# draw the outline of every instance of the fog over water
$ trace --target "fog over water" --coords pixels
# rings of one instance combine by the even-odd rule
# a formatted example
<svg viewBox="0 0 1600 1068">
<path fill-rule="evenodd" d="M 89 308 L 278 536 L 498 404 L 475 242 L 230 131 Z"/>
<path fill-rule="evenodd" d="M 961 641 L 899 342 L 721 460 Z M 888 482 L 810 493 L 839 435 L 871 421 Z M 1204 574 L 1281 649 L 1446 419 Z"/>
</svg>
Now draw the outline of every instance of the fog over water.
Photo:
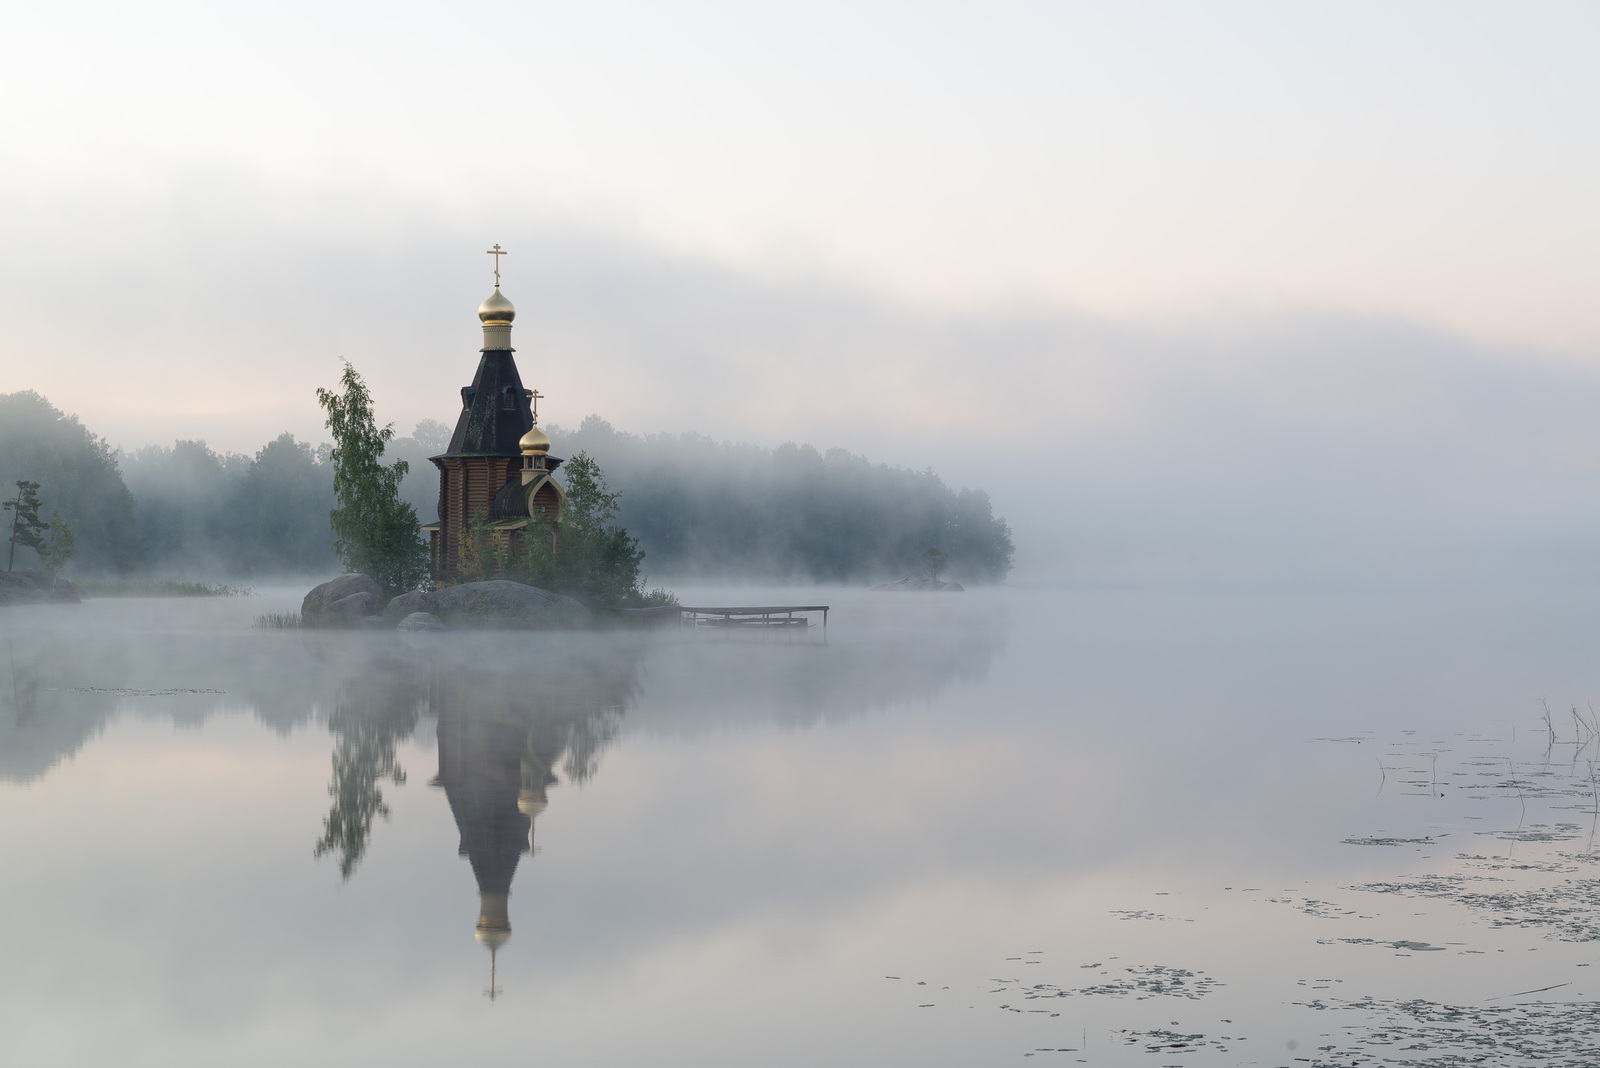
<svg viewBox="0 0 1600 1068">
<path fill-rule="evenodd" d="M 514 1055 L 536 1034 L 542 1056 L 610 1063 L 985 1063 L 1032 1053 L 1105 1064 L 1154 1063 L 1146 1048 L 1181 1041 L 1194 1064 L 1276 1063 L 1328 1044 L 1365 1064 L 1392 1031 L 1448 1049 L 1546 1042 L 1572 1065 L 1593 1053 L 1587 1040 L 1540 1038 L 1559 1024 L 1589 1035 L 1586 939 L 1596 930 L 1591 740 L 1564 710 L 1595 691 L 1590 590 L 1495 593 L 989 592 L 930 598 L 833 592 L 829 625 L 800 634 L 283 632 L 251 628 L 252 615 L 292 604 L 297 591 L 204 602 L 101 601 L 3 617 L 7 677 L 0 689 L 0 849 L 5 855 L 1 1024 L 19 1064 L 265 1064 L 333 1056 L 358 1065 Z M 511 938 L 495 952 L 496 998 L 487 998 L 490 952 L 473 937 L 481 892 L 509 876 Z M 743 590 L 768 602 L 815 596 L 815 591 Z M 1549 699 L 1557 736 L 1545 735 L 1540 697 Z M 79 1025 L 85 1001 L 106 1026 Z"/>
</svg>

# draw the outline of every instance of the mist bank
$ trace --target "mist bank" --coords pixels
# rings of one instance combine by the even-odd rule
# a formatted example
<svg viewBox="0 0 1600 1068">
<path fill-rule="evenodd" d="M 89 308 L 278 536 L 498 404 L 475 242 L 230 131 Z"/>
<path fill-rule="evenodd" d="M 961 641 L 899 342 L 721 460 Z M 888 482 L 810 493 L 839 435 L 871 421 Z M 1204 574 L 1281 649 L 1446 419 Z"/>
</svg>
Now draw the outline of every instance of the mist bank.
<svg viewBox="0 0 1600 1068">
<path fill-rule="evenodd" d="M 785 443 L 774 448 L 715 441 L 698 433 L 637 435 L 620 431 L 593 414 L 572 431 L 555 424 L 547 428 L 555 447 L 594 456 L 621 497 L 618 521 L 639 539 L 653 575 L 673 580 L 738 579 L 757 581 L 846 583 L 898 578 L 921 571 L 925 549 L 936 548 L 947 554 L 949 575 L 968 583 L 1002 582 L 1012 568 L 1014 550 L 1007 520 L 995 516 L 988 494 L 979 488 L 951 489 L 931 468 L 918 471 L 878 463 L 837 448 L 823 452 L 808 444 Z"/>
<path fill-rule="evenodd" d="M 984 482 L 1018 530 L 1019 580 L 1115 585 L 1376 586 L 1519 582 L 1600 582 L 1600 376 L 1594 367 L 1537 352 L 1474 342 L 1427 327 L 1380 317 L 1328 313 L 1279 315 L 1108 335 L 1076 356 L 1094 415 L 1063 422 L 1054 447 L 995 464 Z"/>
<path fill-rule="evenodd" d="M 84 747 L 120 715 L 198 727 L 213 716 L 248 714 L 281 736 L 310 723 L 326 724 L 336 736 L 386 724 L 415 727 L 419 708 L 426 708 L 429 675 L 456 699 L 478 690 L 527 705 L 530 693 L 554 708 L 587 706 L 610 716 L 632 715 L 648 683 L 651 709 L 641 727 L 673 737 L 696 737 L 742 723 L 774 720 L 791 729 L 838 722 L 906 703 L 931 701 L 953 683 L 982 681 L 1006 640 L 1007 607 L 992 593 L 915 608 L 890 606 L 909 618 L 887 627 L 869 612 L 853 612 L 847 640 L 832 646 L 832 670 L 817 672 L 813 658 L 792 656 L 795 647 L 731 634 L 712 642 L 684 641 L 662 632 L 546 632 L 520 656 L 507 658 L 500 642 L 457 631 L 425 646 L 398 645 L 380 633 L 337 628 L 284 633 L 250 627 L 260 609 L 292 609 L 299 593 L 269 590 L 260 603 L 213 599 L 197 604 L 115 602 L 92 615 L 0 616 L 0 634 L 10 642 L 10 674 L 0 721 L 0 782 L 32 782 Z M 96 655 L 82 655 L 87 641 Z"/>
<path fill-rule="evenodd" d="M 519 306 L 514 338 L 524 378 L 547 395 L 540 415 L 569 428 L 591 411 L 651 439 L 687 431 L 767 449 L 807 440 L 917 472 L 932 466 L 947 486 L 986 491 L 1017 543 L 1013 582 L 1276 584 L 1600 577 L 1600 359 L 1462 335 L 1392 315 L 1300 307 L 1215 308 L 1187 315 L 1113 314 L 1022 299 L 979 307 L 933 306 L 902 300 L 839 276 L 745 269 L 604 226 L 539 217 L 502 204 L 483 212 L 389 192 L 289 187 L 209 170 L 166 197 L 129 190 L 119 202 L 20 193 L 0 209 L 20 252 L 0 273 L 0 341 L 14 387 L 35 387 L 128 448 L 181 436 L 249 455 L 286 429 L 300 442 L 321 441 L 321 415 L 309 399 L 348 356 L 370 379 L 382 419 L 404 428 L 453 422 L 456 391 L 470 382 L 481 340 L 473 311 L 485 293 L 484 234 L 512 249 L 505 289 Z M 425 520 L 434 514 L 434 476 L 416 466 L 404 490 Z M 67 320 L 79 345 L 74 361 L 46 359 Z M 416 461 L 431 453 L 396 441 L 392 453 Z M 82 264 L 65 250 L 84 243 L 98 251 Z M 624 485 L 623 511 L 635 525 L 633 487 Z M 631 482 L 628 457 L 617 456 L 615 477 Z M 697 452 L 681 451 L 693 485 Z M 219 225 L 233 238 L 216 248 Z"/>
<path fill-rule="evenodd" d="M 1001 582 L 1012 567 L 1011 533 L 981 490 L 952 490 L 933 472 L 894 468 L 840 451 L 790 444 L 774 449 L 715 441 L 697 434 L 636 436 L 591 415 L 576 431 L 549 428 L 567 458 L 586 450 L 600 462 L 623 505 L 619 519 L 639 540 L 653 574 L 752 581 L 868 582 L 916 571 L 927 548 L 947 554 L 949 574 L 966 582 Z M 330 449 L 281 434 L 251 455 L 213 451 L 204 441 L 179 439 L 171 446 L 148 445 L 124 454 L 34 392 L 0 396 L 0 485 L 22 478 L 38 480 L 46 507 L 58 509 L 79 534 L 75 574 L 155 574 L 253 579 L 311 575 L 340 570 L 327 517 L 335 504 Z M 422 420 L 409 435 L 392 439 L 385 455 L 409 463 L 401 493 L 426 522 L 436 517 L 439 476 L 427 457 L 446 451 L 449 430 L 441 421 Z"/>
</svg>

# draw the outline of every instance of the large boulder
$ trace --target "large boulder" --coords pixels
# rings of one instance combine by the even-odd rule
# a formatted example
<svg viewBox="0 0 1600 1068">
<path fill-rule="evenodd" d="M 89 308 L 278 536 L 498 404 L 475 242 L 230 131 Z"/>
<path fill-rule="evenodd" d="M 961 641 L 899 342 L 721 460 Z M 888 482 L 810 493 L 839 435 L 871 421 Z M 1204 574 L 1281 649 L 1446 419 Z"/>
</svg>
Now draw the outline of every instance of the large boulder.
<svg viewBox="0 0 1600 1068">
<path fill-rule="evenodd" d="M 419 612 L 436 616 L 440 613 L 441 607 L 437 598 L 431 593 L 420 590 L 413 590 L 391 599 L 384 611 L 385 618 L 397 620 Z"/>
<path fill-rule="evenodd" d="M 64 578 L 53 576 L 44 571 L 19 569 L 12 571 L 0 571 L 0 605 L 52 601 L 62 603 L 78 603 L 82 600 L 81 593 L 75 584 Z"/>
<path fill-rule="evenodd" d="M 49 589 L 40 587 L 26 572 L 12 571 L 0 571 L 0 605 L 26 603 L 39 603 L 49 598 Z"/>
<path fill-rule="evenodd" d="M 319 614 L 324 621 L 346 623 L 353 623 L 365 620 L 368 617 L 381 617 L 384 606 L 383 600 L 370 592 L 363 590 L 333 601 Z"/>
<path fill-rule="evenodd" d="M 315 587 L 303 599 L 301 613 L 303 622 L 310 625 L 346 623 L 366 615 L 382 614 L 385 603 L 382 588 L 369 576 L 357 573 L 344 575 Z M 366 595 L 358 600 L 349 600 L 359 595 Z"/>
<path fill-rule="evenodd" d="M 591 613 L 576 599 L 506 579 L 462 584 L 441 589 L 433 594 L 439 606 L 439 614 L 448 622 L 493 626 L 497 625 L 540 628 L 586 627 L 591 621 Z"/>
</svg>

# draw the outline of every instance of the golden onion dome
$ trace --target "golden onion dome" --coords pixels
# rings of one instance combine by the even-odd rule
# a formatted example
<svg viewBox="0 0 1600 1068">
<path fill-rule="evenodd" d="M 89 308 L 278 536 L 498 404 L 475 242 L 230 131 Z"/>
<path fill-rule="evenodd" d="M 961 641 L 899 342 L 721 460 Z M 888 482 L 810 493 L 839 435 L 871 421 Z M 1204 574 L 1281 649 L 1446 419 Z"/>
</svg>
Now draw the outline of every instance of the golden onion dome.
<svg viewBox="0 0 1600 1068">
<path fill-rule="evenodd" d="M 513 304 L 501 294 L 497 285 L 495 290 L 480 306 L 478 314 L 481 321 L 486 322 L 513 322 L 515 315 L 515 310 Z"/>
<path fill-rule="evenodd" d="M 548 437 L 535 425 L 521 437 L 519 444 L 520 450 L 525 454 L 547 454 L 551 446 Z"/>
</svg>

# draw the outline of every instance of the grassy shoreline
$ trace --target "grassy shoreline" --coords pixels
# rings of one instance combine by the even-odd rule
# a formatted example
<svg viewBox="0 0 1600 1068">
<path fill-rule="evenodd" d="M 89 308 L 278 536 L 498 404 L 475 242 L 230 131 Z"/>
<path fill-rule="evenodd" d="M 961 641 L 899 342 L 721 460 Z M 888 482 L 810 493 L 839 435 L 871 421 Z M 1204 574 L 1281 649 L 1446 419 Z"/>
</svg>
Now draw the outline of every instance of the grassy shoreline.
<svg viewBox="0 0 1600 1068">
<path fill-rule="evenodd" d="M 75 584 L 82 595 L 89 598 L 150 597 L 185 598 L 192 597 L 238 597 L 251 595 L 252 588 L 225 584 L 167 578 L 99 579 L 76 579 Z"/>
</svg>

